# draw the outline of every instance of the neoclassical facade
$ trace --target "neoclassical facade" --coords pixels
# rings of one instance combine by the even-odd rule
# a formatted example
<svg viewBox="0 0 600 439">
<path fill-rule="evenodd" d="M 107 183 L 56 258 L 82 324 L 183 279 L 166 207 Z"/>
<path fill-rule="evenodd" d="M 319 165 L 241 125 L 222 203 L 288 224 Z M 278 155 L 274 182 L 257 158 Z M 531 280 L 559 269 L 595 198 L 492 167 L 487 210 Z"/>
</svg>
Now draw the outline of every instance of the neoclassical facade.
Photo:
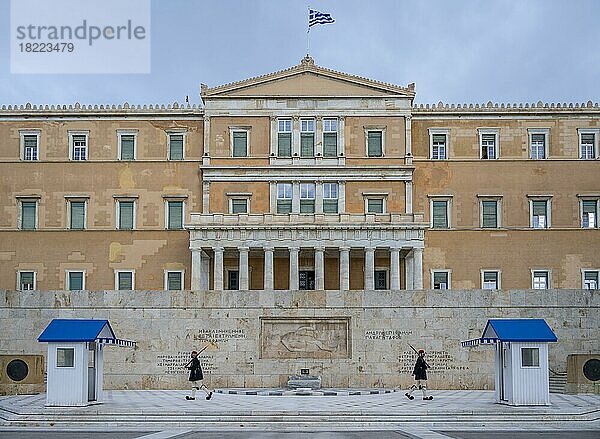
<svg viewBox="0 0 600 439">
<path fill-rule="evenodd" d="M 600 209 L 600 108 L 598 104 L 506 104 L 414 105 L 415 87 L 389 84 L 320 67 L 308 56 L 295 67 L 217 87 L 201 86 L 202 105 L 143 105 L 0 106 L 0 288 L 24 290 L 113 290 L 244 290 L 505 289 L 598 288 L 600 272 L 600 239 L 598 214 Z"/>
</svg>

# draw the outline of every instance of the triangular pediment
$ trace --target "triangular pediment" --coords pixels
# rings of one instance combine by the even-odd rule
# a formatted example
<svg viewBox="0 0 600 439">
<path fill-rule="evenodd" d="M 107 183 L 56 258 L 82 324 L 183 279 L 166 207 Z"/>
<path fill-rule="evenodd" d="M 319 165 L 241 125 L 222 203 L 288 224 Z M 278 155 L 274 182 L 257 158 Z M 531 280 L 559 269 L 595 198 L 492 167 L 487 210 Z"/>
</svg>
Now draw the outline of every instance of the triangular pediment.
<svg viewBox="0 0 600 439">
<path fill-rule="evenodd" d="M 211 88 L 203 86 L 202 91 L 202 99 L 219 98 L 247 98 L 290 97 L 350 97 L 354 96 L 367 97 L 384 97 L 389 96 L 414 98 L 414 85 L 403 87 L 331 70 L 315 65 L 311 58 L 305 57 L 300 64 L 291 68 L 229 84 Z"/>
</svg>

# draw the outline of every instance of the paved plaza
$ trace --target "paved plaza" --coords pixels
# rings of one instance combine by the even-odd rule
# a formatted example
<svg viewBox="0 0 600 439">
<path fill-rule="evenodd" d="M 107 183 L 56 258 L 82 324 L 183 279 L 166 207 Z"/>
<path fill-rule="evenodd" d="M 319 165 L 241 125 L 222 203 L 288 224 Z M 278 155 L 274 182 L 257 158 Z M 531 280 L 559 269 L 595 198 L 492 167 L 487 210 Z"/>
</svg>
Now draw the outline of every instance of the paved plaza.
<svg viewBox="0 0 600 439">
<path fill-rule="evenodd" d="M 529 439 L 534 431 L 536 439 L 567 437 L 591 439 L 600 437 L 600 395 L 551 395 L 552 405 L 540 407 L 514 407 L 494 404 L 492 391 L 433 391 L 434 401 L 407 400 L 402 391 L 374 394 L 363 390 L 362 394 L 349 396 L 266 396 L 217 393 L 207 402 L 200 391 L 195 401 L 185 400 L 186 391 L 157 390 L 123 391 L 108 391 L 104 404 L 73 408 L 45 408 L 45 394 L 0 397 L 0 438 L 53 438 L 53 433 L 62 438 L 116 439 L 217 438 L 252 438 L 256 437 L 315 438 L 447 438 L 504 437 L 509 430 L 513 439 Z"/>
</svg>

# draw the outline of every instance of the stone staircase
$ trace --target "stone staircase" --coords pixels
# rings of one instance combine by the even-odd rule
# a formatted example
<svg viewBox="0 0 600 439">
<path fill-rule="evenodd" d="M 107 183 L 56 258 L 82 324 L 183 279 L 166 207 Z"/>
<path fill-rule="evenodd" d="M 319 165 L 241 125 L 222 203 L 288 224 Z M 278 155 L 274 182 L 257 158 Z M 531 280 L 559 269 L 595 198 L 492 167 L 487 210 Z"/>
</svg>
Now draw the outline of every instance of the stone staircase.
<svg viewBox="0 0 600 439">
<path fill-rule="evenodd" d="M 564 394 L 566 393 L 567 373 L 565 372 L 557 372 L 549 368 L 549 389 L 550 393 Z"/>
</svg>

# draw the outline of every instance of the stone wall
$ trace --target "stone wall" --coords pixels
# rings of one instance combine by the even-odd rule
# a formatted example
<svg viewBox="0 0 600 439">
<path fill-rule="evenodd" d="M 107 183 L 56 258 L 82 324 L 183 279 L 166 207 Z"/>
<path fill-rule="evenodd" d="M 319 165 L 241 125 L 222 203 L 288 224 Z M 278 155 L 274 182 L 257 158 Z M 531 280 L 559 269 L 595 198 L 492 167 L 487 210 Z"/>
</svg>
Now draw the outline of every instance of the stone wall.
<svg viewBox="0 0 600 439">
<path fill-rule="evenodd" d="M 488 317 L 545 318 L 560 340 L 550 346 L 550 368 L 565 372 L 567 354 L 597 352 L 600 296 L 598 291 L 574 290 L 436 291 L 226 291 L 222 292 L 168 291 L 94 291 L 78 292 L 56 291 L 0 291 L 0 354 L 45 354 L 46 345 L 37 342 L 37 337 L 52 318 L 107 318 L 118 337 L 138 341 L 136 349 L 109 347 L 105 358 L 105 388 L 164 389 L 187 388 L 185 364 L 190 350 L 211 344 L 201 357 L 209 385 L 223 387 L 284 386 L 289 375 L 299 373 L 301 368 L 309 368 L 310 374 L 321 375 L 324 387 L 380 387 L 407 386 L 410 382 L 414 356 L 409 346 L 426 349 L 430 366 L 430 387 L 452 389 L 493 389 L 493 347 L 461 348 L 459 341 L 480 336 Z"/>
</svg>

